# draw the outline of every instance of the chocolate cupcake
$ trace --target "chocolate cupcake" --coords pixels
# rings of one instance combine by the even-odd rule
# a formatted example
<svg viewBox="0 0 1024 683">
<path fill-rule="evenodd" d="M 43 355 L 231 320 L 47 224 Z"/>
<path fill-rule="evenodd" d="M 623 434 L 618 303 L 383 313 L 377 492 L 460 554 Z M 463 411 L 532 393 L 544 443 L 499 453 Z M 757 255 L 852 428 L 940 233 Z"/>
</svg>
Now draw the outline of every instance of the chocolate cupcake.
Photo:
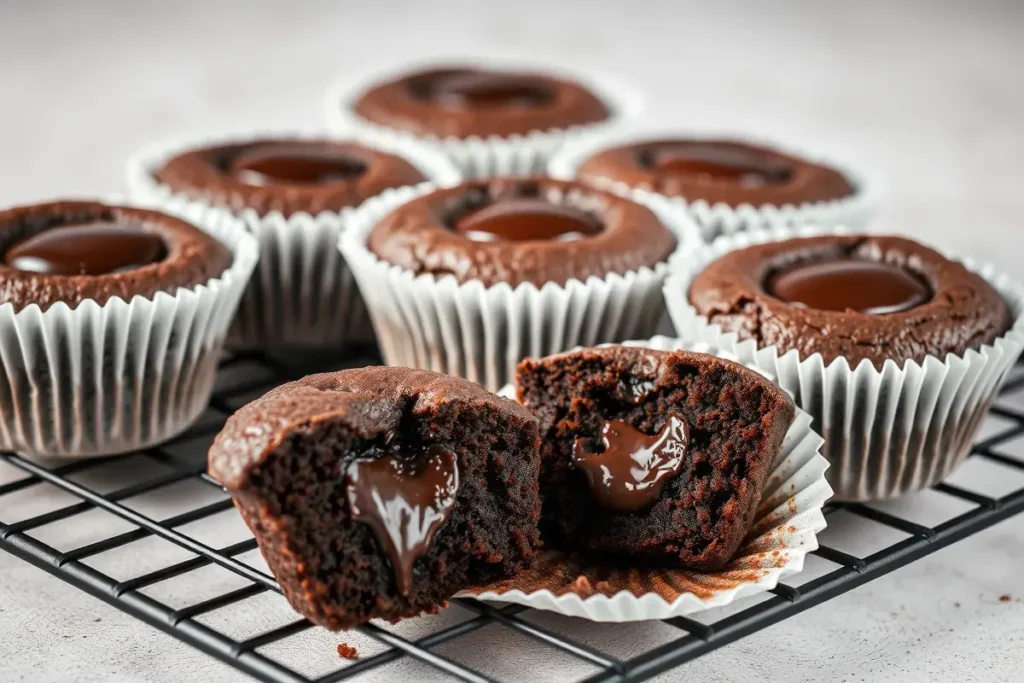
<svg viewBox="0 0 1024 683">
<path fill-rule="evenodd" d="M 792 400 L 763 376 L 736 363 L 705 354 L 657 351 L 637 347 L 607 346 L 521 362 L 516 377 L 517 399 L 539 419 L 542 443 L 540 484 L 543 501 L 540 531 L 546 548 L 625 558 L 634 563 L 716 571 L 728 565 L 750 527 L 765 482 L 796 413 Z"/>
<path fill-rule="evenodd" d="M 423 140 L 446 152 L 466 178 L 542 173 L 548 158 L 570 134 L 603 130 L 637 113 L 637 97 L 618 86 L 601 85 L 592 79 L 560 74 L 546 67 L 533 69 L 519 65 L 480 65 L 475 59 L 473 65 L 436 65 L 418 68 L 410 67 L 396 74 L 377 76 L 371 81 L 354 84 L 348 81 L 332 89 L 327 97 L 327 120 L 331 131 L 373 140 L 403 138 Z"/>
<path fill-rule="evenodd" d="M 878 181 L 844 163 L 821 159 L 814 155 L 791 151 L 775 143 L 755 141 L 728 135 L 684 134 L 678 132 L 618 131 L 601 136 L 594 136 L 571 143 L 549 163 L 549 171 L 554 177 L 578 179 L 596 187 L 621 190 L 639 188 L 665 198 L 674 206 L 689 213 L 707 238 L 751 228 L 809 223 L 825 226 L 841 225 L 855 228 L 864 226 L 876 209 L 881 193 Z"/>
<path fill-rule="evenodd" d="M 509 602 L 600 622 L 622 622 L 673 618 L 773 589 L 781 578 L 801 571 L 805 556 L 818 548 L 816 535 L 826 527 L 822 507 L 833 494 L 824 477 L 828 464 L 819 452 L 822 438 L 811 429 L 811 417 L 798 408 L 783 438 L 779 433 L 793 405 L 762 373 L 736 365 L 728 355 L 704 344 L 688 345 L 676 338 L 660 337 L 580 350 L 522 363 L 518 390 L 522 401 L 538 418 L 541 429 L 542 549 L 532 567 L 512 577 L 462 592 L 489 601 Z M 686 425 L 681 470 L 676 474 L 679 428 L 671 428 L 649 450 L 650 433 L 637 438 L 628 463 L 613 447 L 597 453 L 607 438 L 610 448 L 626 427 L 663 419 L 671 427 L 674 412 Z M 639 504 L 640 510 L 614 510 L 604 505 L 608 494 Z M 765 454 L 781 442 L 764 475 Z M 722 563 L 735 536 L 742 536 L 737 549 Z M 572 462 L 577 449 L 584 456 L 580 466 Z M 516 388 L 510 385 L 500 395 L 515 396 Z M 714 539 L 701 549 L 704 537 Z"/>
<path fill-rule="evenodd" d="M 465 380 L 412 369 L 371 367 L 310 376 L 282 386 L 246 406 L 230 418 L 209 452 L 209 472 L 229 490 L 291 605 L 312 622 L 333 629 L 350 628 L 373 618 L 395 619 L 435 610 L 462 587 L 512 576 L 531 564 L 538 540 L 538 435 L 536 419 L 513 401 L 496 396 Z"/>
<path fill-rule="evenodd" d="M 350 344 L 373 343 L 366 311 L 352 277 L 335 247 L 344 223 L 344 214 L 387 189 L 433 181 L 455 183 L 458 174 L 441 155 L 420 149 L 414 143 L 388 150 L 370 145 L 291 135 L 265 135 L 180 144 L 160 144 L 139 154 L 128 164 L 128 183 L 136 199 L 159 206 L 170 206 L 189 213 L 201 226 L 209 209 L 229 211 L 245 224 L 260 242 L 261 258 L 229 336 L 229 345 L 244 348 L 309 348 L 332 350 Z"/>
<path fill-rule="evenodd" d="M 68 201 L 17 207 L 0 212 L 0 344 L 4 349 L 0 363 L 0 448 L 36 458 L 109 455 L 146 448 L 182 432 L 206 407 L 226 329 L 257 259 L 255 242 L 238 223 L 222 212 L 205 233 L 179 217 L 139 208 L 81 201 Z"/>
<path fill-rule="evenodd" d="M 717 239 L 708 249 L 679 260 L 665 287 L 665 298 L 678 332 L 687 339 L 714 344 L 775 375 L 803 409 L 813 415 L 826 440 L 824 452 L 833 464 L 828 476 L 839 498 L 861 500 L 887 498 L 939 482 L 966 457 L 980 420 L 1024 344 L 1021 287 L 992 269 L 952 260 L 927 247 L 904 238 L 825 232 L 809 228 L 795 231 L 779 229 Z"/>
<path fill-rule="evenodd" d="M 698 240 L 691 224 L 659 215 L 640 191 L 630 199 L 572 183 L 537 177 L 471 181 L 447 190 L 401 190 L 370 202 L 356 214 L 351 230 L 342 236 L 341 247 L 365 296 L 387 363 L 419 367 L 466 377 L 495 391 L 511 379 L 516 364 L 524 357 L 548 355 L 571 348 L 653 334 L 664 307 L 657 294 L 670 254 Z"/>
</svg>

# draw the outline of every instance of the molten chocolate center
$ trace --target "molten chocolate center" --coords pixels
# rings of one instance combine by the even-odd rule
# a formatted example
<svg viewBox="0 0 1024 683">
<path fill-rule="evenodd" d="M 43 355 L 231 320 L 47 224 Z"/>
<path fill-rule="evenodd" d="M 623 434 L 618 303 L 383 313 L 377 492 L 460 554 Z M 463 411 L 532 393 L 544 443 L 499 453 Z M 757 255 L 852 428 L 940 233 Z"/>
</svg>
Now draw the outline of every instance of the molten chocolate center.
<svg viewBox="0 0 1024 683">
<path fill-rule="evenodd" d="M 522 74 L 468 70 L 438 71 L 419 78 L 412 84 L 413 92 L 420 97 L 432 100 L 442 107 L 459 110 L 482 108 L 524 108 L 540 106 L 553 100 L 553 91 L 538 79 Z"/>
<path fill-rule="evenodd" d="M 603 507 L 619 511 L 636 511 L 653 504 L 658 498 L 665 483 L 682 470 L 689 439 L 689 426 L 678 414 L 671 413 L 663 428 L 653 436 L 642 433 L 622 420 L 608 420 L 603 423 L 600 437 L 601 451 L 591 450 L 590 439 L 578 438 L 575 442 L 571 458 L 574 465 L 583 471 L 588 480 L 592 495 Z"/>
<path fill-rule="evenodd" d="M 243 183 L 256 186 L 320 184 L 342 182 L 354 179 L 365 173 L 368 167 L 364 161 L 353 156 L 315 145 L 299 143 L 274 143 L 254 145 L 243 150 L 229 161 L 229 172 Z"/>
<path fill-rule="evenodd" d="M 787 183 L 793 174 L 790 165 L 772 159 L 756 150 L 714 143 L 692 142 L 656 143 L 642 148 L 637 153 L 640 165 L 667 173 L 691 176 L 711 181 L 734 183 L 744 187 L 756 187 Z"/>
<path fill-rule="evenodd" d="M 766 284 L 766 292 L 779 299 L 821 310 L 844 311 L 848 310 L 877 315 L 904 311 L 927 302 L 933 296 L 927 285 L 905 269 L 879 262 L 848 259 L 834 259 L 799 263 L 772 274 Z"/>
<path fill-rule="evenodd" d="M 98 220 L 63 225 L 35 234 L 16 243 L 5 252 L 4 262 L 7 266 L 22 271 L 50 275 L 99 275 L 123 272 L 161 261 L 167 256 L 167 245 L 159 235 L 144 231 L 138 226 Z"/>
<path fill-rule="evenodd" d="M 457 455 L 440 446 L 431 444 L 421 456 L 410 458 L 389 454 L 375 459 L 364 458 L 353 461 L 346 470 L 347 499 L 352 518 L 368 525 L 389 557 L 400 594 L 408 595 L 412 588 L 413 562 L 426 553 L 434 536 L 449 518 L 455 503 L 459 482 Z"/>
<path fill-rule="evenodd" d="M 455 230 L 475 241 L 530 241 L 543 240 L 572 241 L 598 234 L 602 229 L 602 224 L 595 216 L 576 207 L 551 203 L 541 199 L 529 198 L 516 198 L 497 201 L 482 208 L 460 216 L 454 223 Z"/>
</svg>

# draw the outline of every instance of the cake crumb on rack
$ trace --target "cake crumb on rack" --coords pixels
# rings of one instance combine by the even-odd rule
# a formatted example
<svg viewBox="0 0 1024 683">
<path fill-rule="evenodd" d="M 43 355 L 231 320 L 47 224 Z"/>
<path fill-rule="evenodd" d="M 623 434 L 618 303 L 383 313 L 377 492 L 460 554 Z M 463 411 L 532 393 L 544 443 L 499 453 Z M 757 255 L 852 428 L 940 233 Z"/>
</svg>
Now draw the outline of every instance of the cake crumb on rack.
<svg viewBox="0 0 1024 683">
<path fill-rule="evenodd" d="M 358 659 L 358 652 L 356 648 L 345 643 L 341 643 L 337 646 L 337 650 L 339 657 L 350 660 L 354 660 Z"/>
</svg>

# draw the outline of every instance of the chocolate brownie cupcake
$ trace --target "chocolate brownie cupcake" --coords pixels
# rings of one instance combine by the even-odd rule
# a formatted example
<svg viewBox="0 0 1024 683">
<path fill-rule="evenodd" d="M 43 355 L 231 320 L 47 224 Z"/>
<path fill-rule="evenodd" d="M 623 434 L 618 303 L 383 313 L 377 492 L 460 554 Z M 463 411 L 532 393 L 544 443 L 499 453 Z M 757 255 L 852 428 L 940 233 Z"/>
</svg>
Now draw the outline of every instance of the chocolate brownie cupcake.
<svg viewBox="0 0 1024 683">
<path fill-rule="evenodd" d="M 1010 326 L 1011 312 L 1005 300 L 982 277 L 924 245 L 901 237 L 854 235 L 821 235 L 759 244 L 727 253 L 708 265 L 691 283 L 687 297 L 698 312 L 727 332 L 735 332 L 739 339 L 753 339 L 759 347 L 774 346 L 782 354 L 795 349 L 802 359 L 818 353 L 825 364 L 844 357 L 852 368 L 865 359 L 880 370 L 887 359 L 901 366 L 910 359 L 920 364 L 929 356 L 960 355 L 1000 338 Z"/>
<path fill-rule="evenodd" d="M 675 205 L 687 211 L 711 239 L 720 233 L 773 224 L 815 223 L 821 225 L 861 226 L 871 214 L 879 194 L 878 183 L 855 171 L 799 153 L 789 152 L 772 143 L 756 143 L 731 137 L 689 136 L 676 133 L 654 134 L 648 131 L 616 132 L 603 137 L 581 140 L 569 146 L 550 163 L 549 172 L 556 177 L 573 178 L 600 188 L 640 188 L 667 198 Z"/>
<path fill-rule="evenodd" d="M 766 478 L 795 414 L 794 405 L 784 392 L 761 375 L 738 364 L 714 356 L 683 351 L 670 352 L 623 346 L 608 346 L 523 361 L 518 368 L 516 388 L 519 401 L 539 419 L 541 435 L 541 487 L 543 506 L 540 528 L 546 547 L 630 558 L 632 562 L 684 567 L 713 572 L 728 564 L 750 526 Z"/>
<path fill-rule="evenodd" d="M 660 214 L 644 192 L 627 198 L 569 182 L 533 177 L 470 181 L 450 189 L 399 192 L 382 202 L 370 202 L 357 216 L 341 243 L 366 299 L 387 363 L 425 368 L 469 378 L 495 391 L 512 379 L 516 363 L 525 357 L 551 354 L 579 346 L 653 335 L 664 308 L 658 293 L 669 255 L 698 239 L 690 223 Z"/>
<path fill-rule="evenodd" d="M 720 238 L 707 249 L 676 262 L 677 273 L 666 282 L 665 298 L 678 333 L 688 341 L 710 343 L 778 377 L 781 384 L 811 416 L 826 440 L 824 452 L 832 463 L 828 476 L 838 498 L 864 500 L 890 497 L 938 482 L 965 458 L 981 418 L 1024 344 L 1019 286 L 991 270 L 952 260 L 908 238 L 780 229 Z"/>
<path fill-rule="evenodd" d="M 176 217 L 138 208 L 108 205 L 96 202 L 65 201 L 17 207 L 0 212 L 0 305 L 10 303 L 16 313 L 34 304 L 44 311 L 60 301 L 71 309 L 90 299 L 101 306 L 114 296 L 130 302 L 136 296 L 152 299 L 157 292 L 173 293 L 179 288 L 193 288 L 221 275 L 232 263 L 232 253 L 215 238 Z"/>
<path fill-rule="evenodd" d="M 335 248 L 344 221 L 343 214 L 374 196 L 393 188 L 420 184 L 430 179 L 452 183 L 458 176 L 443 156 L 411 146 L 387 150 L 366 144 L 292 135 L 268 135 L 188 144 L 160 145 L 129 161 L 128 182 L 136 198 L 160 206 L 181 207 L 202 224 L 212 209 L 226 210 L 243 222 L 261 243 L 261 259 L 228 340 L 233 347 L 256 348 L 300 347 L 333 350 L 348 344 L 372 343 L 369 320 L 351 275 Z"/>
<path fill-rule="evenodd" d="M 153 173 L 154 178 L 172 191 L 238 212 L 249 209 L 261 216 L 278 211 L 286 219 L 298 213 L 315 215 L 325 211 L 336 212 L 355 206 L 387 189 L 418 184 L 427 180 L 423 173 L 403 158 L 359 144 L 321 139 L 256 139 L 246 142 L 209 145 L 185 151 L 172 157 Z"/>
<path fill-rule="evenodd" d="M 514 286 L 527 281 L 541 287 L 549 282 L 563 285 L 571 279 L 583 281 L 592 276 L 600 278 L 614 272 L 622 273 L 664 262 L 675 249 L 678 240 L 650 209 L 640 204 L 606 192 L 590 190 L 581 185 L 545 178 L 515 179 L 508 178 L 471 182 L 419 196 L 400 206 L 378 222 L 369 235 L 368 248 L 380 259 L 418 274 L 452 275 L 460 282 L 478 280 L 489 286 L 504 283 Z"/>
<path fill-rule="evenodd" d="M 459 138 L 520 135 L 551 129 L 562 129 L 606 120 L 609 116 L 608 106 L 595 94 L 579 83 L 542 73 L 504 71 L 464 66 L 436 68 L 410 73 L 378 84 L 362 93 L 355 102 L 354 111 L 369 122 L 418 135 Z"/>
<path fill-rule="evenodd" d="M 181 218 L 141 208 L 83 201 L 67 201 L 17 207 L 0 212 L 0 343 L 5 350 L 0 365 L 0 450 L 11 450 L 33 457 L 75 457 L 113 454 L 150 446 L 181 432 L 205 408 L 227 325 L 213 316 L 232 316 L 256 260 L 255 243 L 234 221 L 221 221 L 207 234 Z"/>
<path fill-rule="evenodd" d="M 618 87 L 603 86 L 577 76 L 556 74 L 547 69 L 529 70 L 519 66 L 489 66 L 476 64 L 433 66 L 403 71 L 393 75 L 377 76 L 370 82 L 354 85 L 345 82 L 328 95 L 327 114 L 330 128 L 338 133 L 352 131 L 369 139 L 408 137 L 423 140 L 444 150 L 468 178 L 541 172 L 548 157 L 571 132 L 601 130 L 636 112 L 635 97 Z"/>
<path fill-rule="evenodd" d="M 374 618 L 394 619 L 436 609 L 462 587 L 510 576 L 530 565 L 538 542 L 538 435 L 536 419 L 512 400 L 500 398 L 465 380 L 406 368 L 371 367 L 312 376 L 281 386 L 236 412 L 216 439 L 209 454 L 209 472 L 225 485 L 257 539 L 267 561 L 292 606 L 311 621 L 331 629 L 349 628 Z"/>
</svg>

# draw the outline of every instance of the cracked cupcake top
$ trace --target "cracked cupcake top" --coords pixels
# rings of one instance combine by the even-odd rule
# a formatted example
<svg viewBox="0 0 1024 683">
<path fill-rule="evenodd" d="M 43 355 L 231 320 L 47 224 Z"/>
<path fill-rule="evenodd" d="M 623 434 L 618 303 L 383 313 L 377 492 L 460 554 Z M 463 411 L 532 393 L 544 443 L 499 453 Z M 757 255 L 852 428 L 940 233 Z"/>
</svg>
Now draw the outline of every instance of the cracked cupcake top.
<svg viewBox="0 0 1024 683">
<path fill-rule="evenodd" d="M 826 364 L 843 356 L 853 368 L 865 359 L 880 369 L 888 358 L 901 365 L 909 358 L 921 364 L 927 356 L 959 355 L 990 343 L 1007 331 L 1012 321 L 1009 306 L 992 286 L 967 268 L 912 240 L 896 237 L 856 235 L 827 235 L 760 244 L 730 252 L 708 265 L 692 282 L 688 294 L 690 303 L 711 322 L 746 339 L 754 339 L 760 348 L 776 345 L 781 355 L 795 348 L 802 359 L 819 352 Z"/>
</svg>

